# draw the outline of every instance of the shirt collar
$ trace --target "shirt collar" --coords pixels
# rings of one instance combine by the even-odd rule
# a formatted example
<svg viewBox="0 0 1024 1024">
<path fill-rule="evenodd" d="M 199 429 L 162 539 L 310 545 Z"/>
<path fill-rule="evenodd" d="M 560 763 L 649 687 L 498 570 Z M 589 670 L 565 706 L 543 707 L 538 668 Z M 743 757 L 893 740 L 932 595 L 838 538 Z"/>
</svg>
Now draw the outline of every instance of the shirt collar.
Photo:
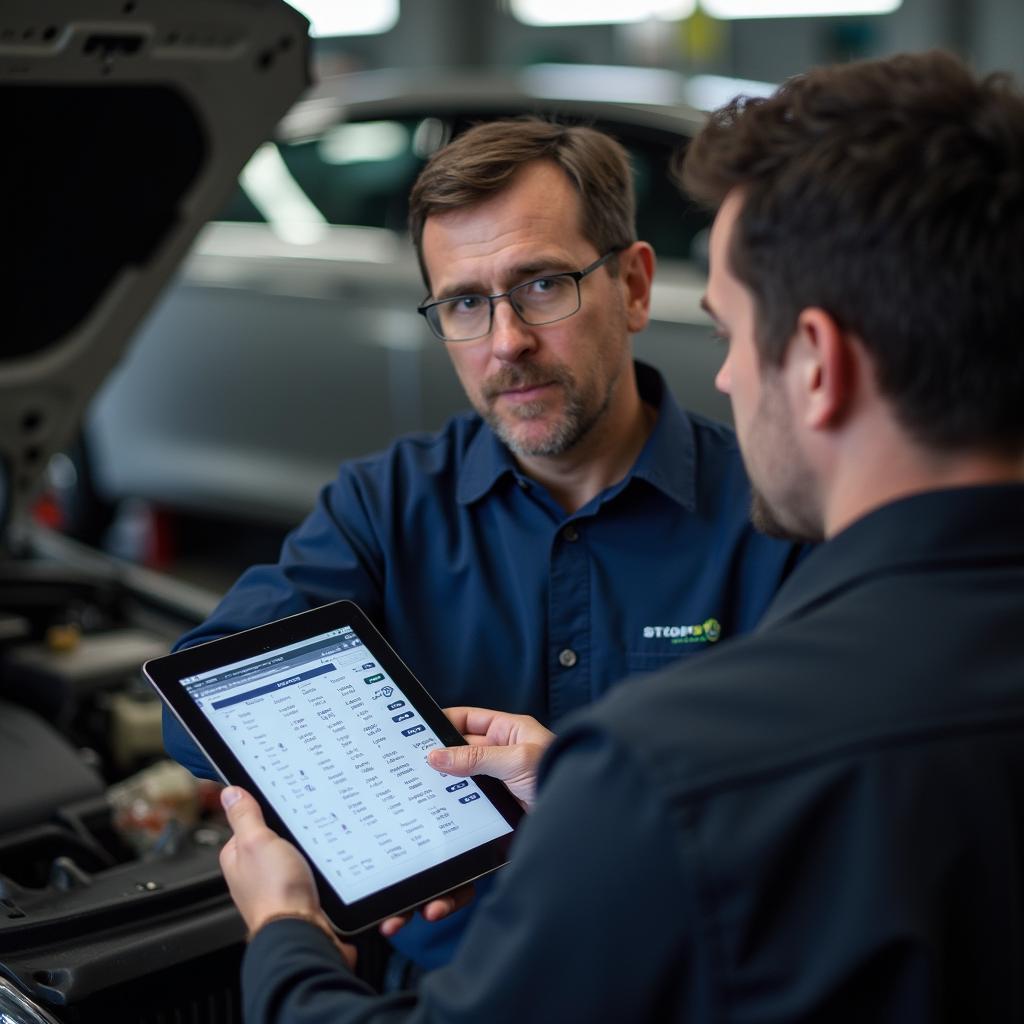
<svg viewBox="0 0 1024 1024">
<path fill-rule="evenodd" d="M 783 584 L 758 627 L 759 631 L 804 613 L 807 609 L 868 578 L 926 566 L 936 569 L 946 565 L 982 560 L 1007 564 L 1024 556 L 1024 484 L 1001 484 L 932 491 L 901 498 L 864 516 L 810 553 Z"/>
<path fill-rule="evenodd" d="M 658 417 L 653 430 L 627 479 L 635 477 L 645 480 L 687 510 L 696 510 L 696 462 L 694 429 L 690 418 L 677 403 L 660 373 L 649 365 L 636 361 L 635 365 L 638 387 L 642 400 L 657 410 Z"/>
<path fill-rule="evenodd" d="M 696 508 L 695 461 L 695 443 L 692 423 L 671 394 L 660 372 L 637 360 L 634 364 L 640 398 L 658 411 L 658 416 L 653 430 L 631 471 L 616 489 L 624 487 L 635 477 L 643 479 L 688 510 Z M 490 492 L 502 477 L 510 475 L 521 484 L 529 484 L 531 480 L 522 473 L 508 449 L 488 427 L 482 425 L 469 444 L 459 475 L 456 496 L 459 504 L 466 505 L 478 500 Z"/>
<path fill-rule="evenodd" d="M 508 449 L 481 419 L 476 432 L 470 441 L 458 475 L 456 497 L 459 504 L 466 505 L 475 502 L 487 494 L 504 475 L 510 474 L 518 479 L 524 479 Z"/>
</svg>

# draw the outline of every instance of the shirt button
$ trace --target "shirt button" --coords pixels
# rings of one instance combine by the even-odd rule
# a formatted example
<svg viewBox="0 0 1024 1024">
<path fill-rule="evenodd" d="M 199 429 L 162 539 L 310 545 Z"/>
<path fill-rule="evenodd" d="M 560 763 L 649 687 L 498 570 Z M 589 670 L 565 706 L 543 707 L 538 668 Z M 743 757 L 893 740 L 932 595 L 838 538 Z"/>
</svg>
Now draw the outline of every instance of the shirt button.
<svg viewBox="0 0 1024 1024">
<path fill-rule="evenodd" d="M 520 489 L 524 491 L 528 490 L 529 484 L 526 479 L 519 477 L 521 478 L 517 478 L 517 483 Z"/>
<path fill-rule="evenodd" d="M 561 666 L 567 668 L 573 667 L 577 663 L 578 657 L 574 650 L 567 648 L 561 651 L 558 656 L 558 660 Z"/>
<path fill-rule="evenodd" d="M 566 541 L 573 543 L 578 541 L 580 534 L 574 524 L 568 524 L 563 531 L 563 536 Z"/>
</svg>

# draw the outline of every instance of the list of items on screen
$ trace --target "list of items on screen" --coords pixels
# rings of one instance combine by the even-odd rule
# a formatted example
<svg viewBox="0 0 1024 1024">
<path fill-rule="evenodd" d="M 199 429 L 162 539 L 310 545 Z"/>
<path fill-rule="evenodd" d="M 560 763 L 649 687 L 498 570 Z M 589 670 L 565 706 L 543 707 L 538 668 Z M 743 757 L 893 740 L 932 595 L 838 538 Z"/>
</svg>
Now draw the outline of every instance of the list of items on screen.
<svg viewBox="0 0 1024 1024">
<path fill-rule="evenodd" d="M 443 744 L 351 627 L 345 627 L 183 680 L 182 684 L 313 861 L 345 902 L 351 903 L 511 831 L 511 827 L 471 779 L 458 779 L 438 773 L 425 762 L 426 750 Z"/>
</svg>

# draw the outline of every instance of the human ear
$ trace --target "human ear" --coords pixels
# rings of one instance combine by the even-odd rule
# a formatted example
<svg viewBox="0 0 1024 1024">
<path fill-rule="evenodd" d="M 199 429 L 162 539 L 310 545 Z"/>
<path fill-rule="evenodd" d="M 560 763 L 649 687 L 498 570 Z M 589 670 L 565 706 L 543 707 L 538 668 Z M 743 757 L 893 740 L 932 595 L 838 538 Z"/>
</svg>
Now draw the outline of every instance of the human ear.
<svg viewBox="0 0 1024 1024">
<path fill-rule="evenodd" d="M 635 242 L 619 254 L 619 276 L 626 303 L 627 321 L 627 328 L 630 333 L 638 333 L 647 326 L 649 319 L 651 289 L 655 266 L 655 255 L 651 246 L 644 242 Z"/>
<path fill-rule="evenodd" d="M 842 422 L 853 401 L 855 378 L 851 340 L 827 311 L 817 307 L 803 309 L 798 316 L 796 330 L 787 352 L 786 367 L 787 375 L 805 425 L 818 431 L 833 428 Z"/>
</svg>

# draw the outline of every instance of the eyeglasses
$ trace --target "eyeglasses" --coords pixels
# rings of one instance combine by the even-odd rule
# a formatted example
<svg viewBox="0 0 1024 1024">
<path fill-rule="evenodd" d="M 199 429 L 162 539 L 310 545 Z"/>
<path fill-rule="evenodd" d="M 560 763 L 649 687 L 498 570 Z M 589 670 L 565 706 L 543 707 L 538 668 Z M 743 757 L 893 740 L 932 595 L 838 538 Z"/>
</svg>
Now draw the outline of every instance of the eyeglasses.
<svg viewBox="0 0 1024 1024">
<path fill-rule="evenodd" d="M 420 305 L 416 311 L 424 316 L 435 336 L 446 342 L 471 341 L 485 336 L 492 330 L 495 302 L 506 297 L 518 318 L 529 326 L 541 326 L 565 319 L 575 314 L 581 307 L 580 281 L 598 269 L 620 250 L 613 249 L 582 270 L 554 274 L 526 281 L 505 292 L 492 295 L 470 294 L 452 297 Z"/>
</svg>

